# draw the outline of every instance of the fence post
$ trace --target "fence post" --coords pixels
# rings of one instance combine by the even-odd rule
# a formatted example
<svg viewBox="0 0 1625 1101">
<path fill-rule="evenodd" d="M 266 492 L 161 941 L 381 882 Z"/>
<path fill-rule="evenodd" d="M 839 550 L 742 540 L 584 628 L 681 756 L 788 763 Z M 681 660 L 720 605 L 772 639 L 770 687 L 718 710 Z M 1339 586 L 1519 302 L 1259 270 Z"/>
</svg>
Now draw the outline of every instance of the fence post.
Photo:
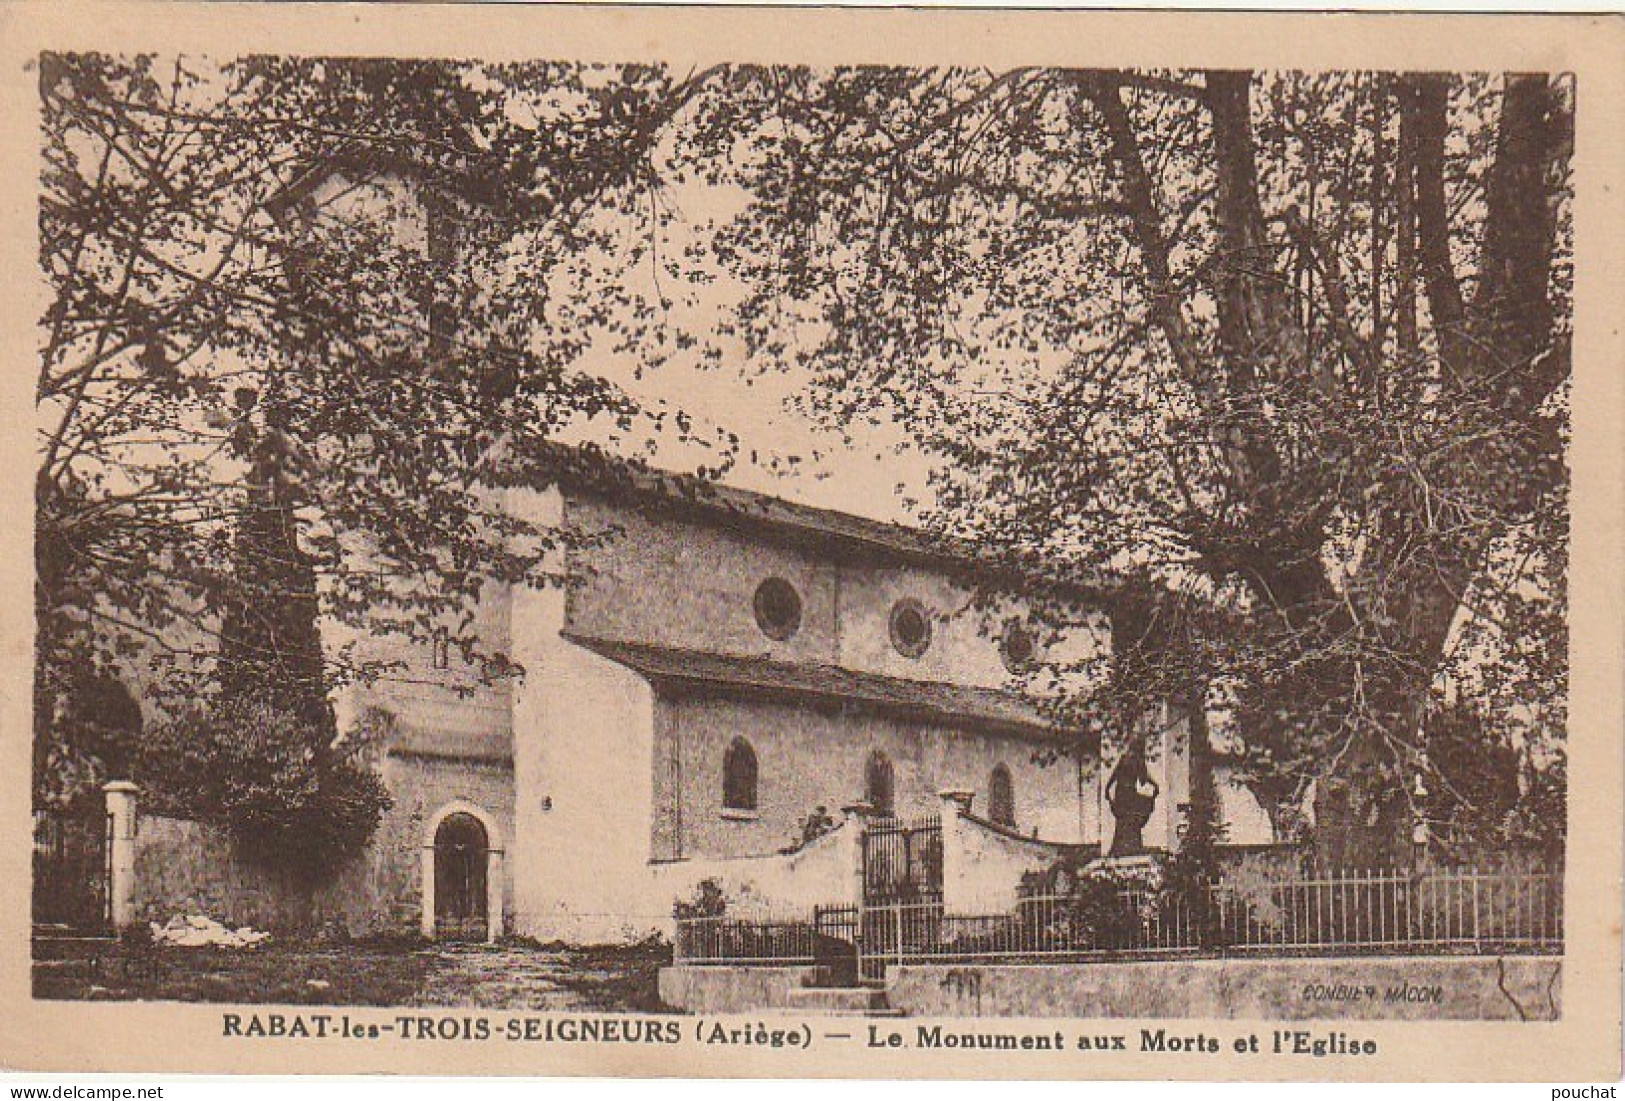
<svg viewBox="0 0 1625 1101">
<path fill-rule="evenodd" d="M 135 922 L 135 846 L 138 787 L 130 781 L 112 781 L 103 786 L 107 814 L 110 819 L 107 842 L 109 846 L 107 886 L 110 922 L 115 929 L 124 929 Z"/>
<path fill-rule="evenodd" d="M 1472 886 L 1473 922 L 1473 940 L 1475 952 L 1481 948 L 1480 922 L 1479 878 L 1475 867 L 1470 879 Z"/>
<path fill-rule="evenodd" d="M 864 975 L 865 947 L 864 939 L 866 894 L 865 841 L 869 817 L 874 810 L 870 804 L 861 801 L 842 806 L 843 822 L 841 832 L 847 836 L 842 843 L 846 848 L 846 857 L 849 862 L 851 899 L 855 909 L 853 936 L 854 953 L 860 978 Z"/>
</svg>

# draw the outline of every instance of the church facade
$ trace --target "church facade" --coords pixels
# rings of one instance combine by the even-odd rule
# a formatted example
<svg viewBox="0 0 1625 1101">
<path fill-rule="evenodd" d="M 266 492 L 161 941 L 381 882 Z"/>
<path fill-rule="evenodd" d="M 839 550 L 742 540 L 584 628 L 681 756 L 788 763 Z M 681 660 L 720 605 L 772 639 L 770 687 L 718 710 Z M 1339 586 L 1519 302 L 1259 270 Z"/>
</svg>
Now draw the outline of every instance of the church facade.
<svg viewBox="0 0 1625 1101">
<path fill-rule="evenodd" d="M 973 812 L 1011 836 L 1066 846 L 1108 846 L 1112 827 L 1097 750 L 1060 731 L 1015 691 L 1021 665 L 1034 656 L 1019 608 L 979 609 L 955 579 L 964 565 L 909 529 L 716 486 L 695 494 L 648 478 L 614 492 L 566 488 L 520 494 L 512 505 L 586 543 L 563 588 L 491 590 L 477 612 L 480 635 L 524 672 L 474 691 L 458 688 L 460 654 L 442 644 L 396 649 L 409 674 L 352 690 L 341 703 L 341 725 L 369 711 L 385 735 L 373 752 L 394 799 L 354 897 L 373 900 L 360 925 L 415 922 L 427 936 L 520 934 L 544 940 L 625 940 L 668 928 L 673 906 L 701 876 L 783 854 L 852 806 L 904 819 L 935 813 L 944 791 L 968 792 Z M 1175 845 L 1189 774 L 1179 737 L 1150 763 L 1160 797 L 1143 836 L 1149 848 Z M 1104 617 L 1084 615 L 1077 636 L 1055 644 L 1070 658 L 1100 652 L 1111 643 Z"/>
</svg>

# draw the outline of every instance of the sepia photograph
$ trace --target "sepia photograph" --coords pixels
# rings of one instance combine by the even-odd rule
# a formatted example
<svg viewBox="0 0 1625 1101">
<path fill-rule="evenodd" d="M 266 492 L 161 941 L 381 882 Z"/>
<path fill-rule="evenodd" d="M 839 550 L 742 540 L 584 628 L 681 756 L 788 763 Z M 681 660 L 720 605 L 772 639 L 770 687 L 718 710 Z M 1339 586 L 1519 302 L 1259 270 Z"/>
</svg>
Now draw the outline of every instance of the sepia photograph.
<svg viewBox="0 0 1625 1101">
<path fill-rule="evenodd" d="M 218 49 L 39 49 L 25 59 L 40 153 L 30 211 L 41 292 L 31 437 L 32 623 L 28 999 L 40 1007 L 89 1002 L 206 1004 L 212 1039 L 319 1035 L 330 1007 L 392 1008 L 400 1037 L 706 1043 L 710 1019 L 786 1020 L 809 1037 L 964 1052 L 1021 1046 L 1000 1020 L 1092 1021 L 1073 1046 L 1189 1052 L 1188 1022 L 1252 1022 L 1254 1051 L 1351 1058 L 1379 1051 L 1352 1023 L 1564 1021 L 1570 863 L 1570 614 L 1576 268 L 1576 114 L 1599 103 L 1560 50 L 1549 68 L 1252 65 L 1098 65 L 753 61 L 674 62 L 629 34 L 617 62 L 536 36 L 499 52 Z"/>
</svg>

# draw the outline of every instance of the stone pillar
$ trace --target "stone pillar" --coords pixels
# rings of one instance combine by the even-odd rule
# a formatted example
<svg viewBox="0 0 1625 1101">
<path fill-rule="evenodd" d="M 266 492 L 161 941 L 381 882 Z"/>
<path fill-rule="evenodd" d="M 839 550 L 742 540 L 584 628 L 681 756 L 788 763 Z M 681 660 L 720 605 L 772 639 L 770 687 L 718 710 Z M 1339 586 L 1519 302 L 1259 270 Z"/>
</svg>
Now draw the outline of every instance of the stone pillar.
<svg viewBox="0 0 1625 1101">
<path fill-rule="evenodd" d="M 1431 833 L 1430 824 L 1425 811 L 1426 801 L 1430 796 L 1423 774 L 1417 771 L 1411 793 L 1413 810 L 1410 859 L 1413 872 L 1420 873 L 1426 869 Z"/>
<path fill-rule="evenodd" d="M 110 819 L 108 840 L 109 850 L 108 856 L 109 876 L 107 885 L 111 923 L 115 929 L 124 929 L 135 922 L 135 843 L 137 824 L 137 785 L 128 781 L 112 781 L 103 786 L 106 811 Z"/>
<path fill-rule="evenodd" d="M 487 870 L 487 924 L 488 928 L 487 943 L 495 943 L 504 931 L 504 854 L 502 848 L 490 848 L 488 852 Z"/>
<path fill-rule="evenodd" d="M 420 932 L 425 939 L 432 939 L 435 934 L 435 849 L 432 842 L 422 846 L 420 863 L 421 867 L 421 917 Z"/>
<path fill-rule="evenodd" d="M 841 807 L 843 818 L 840 830 L 841 844 L 843 851 L 842 859 L 849 870 L 849 893 L 845 901 L 853 905 L 861 906 L 864 896 L 863 835 L 873 809 L 868 803 L 858 802 Z"/>
<path fill-rule="evenodd" d="M 944 912 L 950 914 L 967 911 L 973 900 L 964 897 L 965 871 L 963 864 L 964 846 L 961 817 L 971 811 L 974 792 L 962 789 L 939 790 L 942 851 L 942 884 Z"/>
</svg>

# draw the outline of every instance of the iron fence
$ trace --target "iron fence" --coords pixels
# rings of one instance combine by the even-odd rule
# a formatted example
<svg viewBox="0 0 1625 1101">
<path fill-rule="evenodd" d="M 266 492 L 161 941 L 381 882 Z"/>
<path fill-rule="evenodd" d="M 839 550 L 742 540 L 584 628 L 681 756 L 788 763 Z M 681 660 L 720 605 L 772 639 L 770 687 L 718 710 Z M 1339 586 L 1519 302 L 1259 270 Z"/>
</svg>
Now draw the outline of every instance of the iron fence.
<svg viewBox="0 0 1625 1101">
<path fill-rule="evenodd" d="M 818 909 L 809 921 L 701 919 L 679 923 L 677 959 L 687 963 L 821 963 L 849 951 L 862 978 L 880 980 L 889 964 L 943 961 L 1031 962 L 1215 954 L 1333 955 L 1442 952 L 1483 954 L 1559 952 L 1563 944 L 1562 875 L 1555 873 L 1432 869 L 1424 873 L 1350 871 L 1250 881 L 1220 880 L 1181 895 L 1140 885 L 1092 885 L 1088 891 L 1023 896 L 1006 912 L 975 914 L 946 913 L 940 898 Z"/>
<path fill-rule="evenodd" d="M 111 923 L 111 833 L 114 821 L 97 797 L 71 809 L 38 809 L 34 811 L 32 863 L 32 921 L 37 925 L 63 926 L 84 932 L 100 932 Z"/>
<path fill-rule="evenodd" d="M 1340 871 L 1275 882 L 1267 880 L 1255 883 L 1221 881 L 1210 885 L 1196 906 L 1185 905 L 1185 919 L 1219 947 L 1247 949 L 1314 949 L 1318 948 L 1426 950 L 1434 949 L 1560 951 L 1563 940 L 1562 875 L 1554 872 L 1459 869 L 1431 869 L 1417 874 L 1403 871 Z"/>
<path fill-rule="evenodd" d="M 677 922 L 674 958 L 680 962 L 726 965 L 766 964 L 819 966 L 835 971 L 856 973 L 856 946 L 860 941 L 860 909 L 855 905 L 815 907 L 809 915 L 781 915 L 759 912 L 746 916 L 721 915 L 680 918 Z"/>
</svg>

